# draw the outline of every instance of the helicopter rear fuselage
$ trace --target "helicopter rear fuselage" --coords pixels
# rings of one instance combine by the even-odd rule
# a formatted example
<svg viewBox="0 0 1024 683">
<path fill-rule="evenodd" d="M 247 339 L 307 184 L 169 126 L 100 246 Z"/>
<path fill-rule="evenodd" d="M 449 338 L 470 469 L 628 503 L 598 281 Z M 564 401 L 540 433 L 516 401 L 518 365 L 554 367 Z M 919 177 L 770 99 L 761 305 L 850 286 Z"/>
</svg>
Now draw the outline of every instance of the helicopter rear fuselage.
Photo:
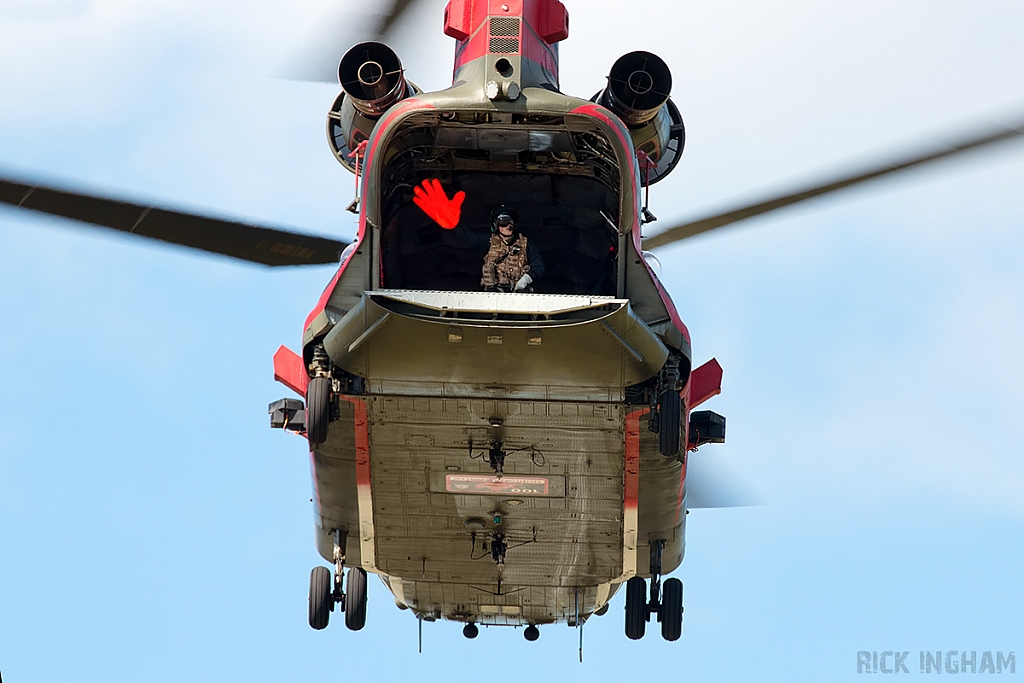
<svg viewBox="0 0 1024 683">
<path fill-rule="evenodd" d="M 658 374 L 674 363 L 684 398 L 682 416 L 684 445 L 691 359 L 688 332 L 640 250 L 640 176 L 630 132 L 605 107 L 544 88 L 525 88 L 515 100 L 492 100 L 470 77 L 445 92 L 415 95 L 393 106 L 374 127 L 362 160 L 360 235 L 307 322 L 303 363 L 315 372 L 331 373 L 338 391 L 326 440 L 312 449 L 320 553 L 333 560 L 339 530 L 347 563 L 381 575 L 400 603 L 424 617 L 492 624 L 538 624 L 583 619 L 603 607 L 624 580 L 650 574 L 650 547 L 663 547 L 662 572 L 672 571 L 682 559 L 685 518 L 685 447 L 671 459 L 659 454 L 658 437 L 647 428 Z M 523 233 L 540 248 L 548 271 L 533 294 L 480 292 L 480 257 L 412 205 L 412 189 L 428 177 L 467 194 L 462 219 L 469 229 L 488 230 L 485 217 L 495 203 L 517 209 Z M 330 366 L 315 367 L 326 356 Z"/>
</svg>

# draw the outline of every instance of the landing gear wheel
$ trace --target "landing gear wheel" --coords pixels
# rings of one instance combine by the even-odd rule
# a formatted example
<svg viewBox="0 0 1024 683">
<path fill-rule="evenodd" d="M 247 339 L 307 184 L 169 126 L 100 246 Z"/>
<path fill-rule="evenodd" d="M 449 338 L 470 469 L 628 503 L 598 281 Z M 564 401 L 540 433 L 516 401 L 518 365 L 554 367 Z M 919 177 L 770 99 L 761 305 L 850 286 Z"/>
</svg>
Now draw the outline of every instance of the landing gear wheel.
<svg viewBox="0 0 1024 683">
<path fill-rule="evenodd" d="M 663 583 L 660 616 L 662 637 L 668 641 L 675 641 L 680 638 L 682 631 L 683 607 L 683 585 L 679 579 L 671 578 Z"/>
<path fill-rule="evenodd" d="M 326 441 L 328 428 L 330 420 L 330 403 L 332 383 L 328 377 L 316 377 L 311 380 L 307 389 L 306 412 L 306 423 L 308 439 L 311 445 L 320 445 Z"/>
<path fill-rule="evenodd" d="M 645 580 L 640 577 L 633 577 L 626 582 L 626 601 L 625 610 L 626 614 L 625 627 L 626 636 L 632 640 L 640 640 L 644 635 L 648 615 L 647 588 Z"/>
<path fill-rule="evenodd" d="M 316 630 L 322 630 L 327 627 L 333 602 L 330 570 L 324 567 L 318 566 L 312 569 L 310 577 L 308 612 L 309 625 Z"/>
<path fill-rule="evenodd" d="M 527 641 L 533 642 L 539 639 L 540 635 L 539 629 L 534 625 L 529 625 L 524 631 L 524 636 Z"/>
<path fill-rule="evenodd" d="M 367 598 L 367 573 L 361 568 L 350 568 L 347 577 L 347 588 L 345 596 L 345 622 L 348 629 L 355 631 L 361 630 L 365 626 Z"/>
<path fill-rule="evenodd" d="M 659 417 L 659 452 L 666 457 L 674 457 L 679 454 L 681 437 L 681 401 L 679 393 L 674 390 L 669 390 L 662 393 L 658 401 Z"/>
<path fill-rule="evenodd" d="M 479 630 L 476 624 L 472 623 L 467 623 L 464 627 L 463 632 L 464 636 L 468 639 L 475 639 L 479 634 Z"/>
</svg>

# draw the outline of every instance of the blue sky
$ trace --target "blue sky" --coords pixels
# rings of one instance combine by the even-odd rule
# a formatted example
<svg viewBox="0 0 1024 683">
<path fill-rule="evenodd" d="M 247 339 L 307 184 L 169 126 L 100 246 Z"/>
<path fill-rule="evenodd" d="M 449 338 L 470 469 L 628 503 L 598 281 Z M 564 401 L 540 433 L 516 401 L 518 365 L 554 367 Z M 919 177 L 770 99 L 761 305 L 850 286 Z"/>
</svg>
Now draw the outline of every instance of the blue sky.
<svg viewBox="0 0 1024 683">
<path fill-rule="evenodd" d="M 675 644 L 624 639 L 620 596 L 607 616 L 587 624 L 587 663 L 576 663 L 574 630 L 549 627 L 534 645 L 512 631 L 490 629 L 468 643 L 454 624 L 427 625 L 425 654 L 416 655 L 416 623 L 374 582 L 367 630 L 312 632 L 305 623 L 306 584 L 314 553 L 305 444 L 267 427 L 266 405 L 286 392 L 272 381 L 271 356 L 280 343 L 298 347 L 303 320 L 331 275 L 328 269 L 276 273 L 154 247 L 15 212 L 0 210 L 0 390 L 9 423 L 0 433 L 0 665 L 5 681 L 310 680 L 327 676 L 471 680 L 492 665 L 539 680 L 607 680 L 666 666 L 679 680 L 855 680 L 857 650 L 908 650 L 915 677 L 918 649 L 1024 652 L 1022 580 L 1024 348 L 1024 145 L 1023 141 L 797 208 L 660 252 L 670 289 L 693 334 L 697 362 L 716 356 L 725 368 L 724 394 L 708 406 L 729 418 L 729 442 L 694 455 L 728 469 L 769 502 L 760 508 L 693 511 L 688 520 L 685 636 Z M 330 157 L 323 122 L 335 88 L 270 79 L 339 6 L 316 0 L 295 8 L 277 0 L 207 4 L 196 0 L 0 0 L 0 167 L 9 172 L 112 194 L 350 237 L 352 178 Z M 572 35 L 562 48 L 563 88 L 587 97 L 596 92 L 616 55 L 641 47 L 662 55 L 674 70 L 676 99 L 688 123 L 687 152 L 675 175 L 652 191 L 652 210 L 665 221 L 699 215 L 912 145 L 933 143 L 965 122 L 1012 122 L 1024 113 L 1024 10 L 1018 2 L 903 1 L 647 2 L 629 6 L 593 0 L 571 3 Z M 427 89 L 447 85 L 452 43 L 440 33 L 440 1 L 407 20 L 397 44 L 411 79 Z"/>
</svg>

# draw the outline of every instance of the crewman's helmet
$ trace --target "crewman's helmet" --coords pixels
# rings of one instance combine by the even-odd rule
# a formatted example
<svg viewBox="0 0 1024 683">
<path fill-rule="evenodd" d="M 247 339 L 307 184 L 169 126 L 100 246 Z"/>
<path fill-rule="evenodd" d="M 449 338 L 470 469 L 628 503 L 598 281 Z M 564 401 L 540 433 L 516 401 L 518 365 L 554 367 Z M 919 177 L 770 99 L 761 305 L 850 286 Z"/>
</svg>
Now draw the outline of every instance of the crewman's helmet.
<svg viewBox="0 0 1024 683">
<path fill-rule="evenodd" d="M 518 221 L 518 217 L 515 210 L 505 205 L 499 205 L 494 208 L 491 213 L 491 229 L 492 233 L 497 233 L 499 226 L 504 226 L 511 225 L 515 232 L 515 227 Z"/>
</svg>

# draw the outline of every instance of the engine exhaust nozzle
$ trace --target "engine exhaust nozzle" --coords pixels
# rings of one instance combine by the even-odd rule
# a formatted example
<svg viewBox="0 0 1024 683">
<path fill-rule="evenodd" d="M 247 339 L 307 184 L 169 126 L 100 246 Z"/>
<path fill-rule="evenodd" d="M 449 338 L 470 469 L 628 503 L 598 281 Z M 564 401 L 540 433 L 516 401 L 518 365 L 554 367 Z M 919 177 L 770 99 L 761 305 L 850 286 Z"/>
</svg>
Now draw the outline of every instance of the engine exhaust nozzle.
<svg viewBox="0 0 1024 683">
<path fill-rule="evenodd" d="M 608 107 L 630 127 L 642 126 L 653 119 L 669 99 L 672 85 L 672 78 L 669 66 L 659 57 L 646 51 L 635 51 L 627 54 L 619 58 L 612 67 L 608 79 L 608 86 L 601 95 L 599 100 L 602 105 Z"/>
<path fill-rule="evenodd" d="M 402 64 L 396 53 L 389 46 L 375 42 L 365 42 L 352 47 L 342 58 L 339 68 L 339 82 L 357 110 L 370 117 L 377 117 L 393 105 L 412 94 L 410 87 L 405 79 Z"/>
</svg>

